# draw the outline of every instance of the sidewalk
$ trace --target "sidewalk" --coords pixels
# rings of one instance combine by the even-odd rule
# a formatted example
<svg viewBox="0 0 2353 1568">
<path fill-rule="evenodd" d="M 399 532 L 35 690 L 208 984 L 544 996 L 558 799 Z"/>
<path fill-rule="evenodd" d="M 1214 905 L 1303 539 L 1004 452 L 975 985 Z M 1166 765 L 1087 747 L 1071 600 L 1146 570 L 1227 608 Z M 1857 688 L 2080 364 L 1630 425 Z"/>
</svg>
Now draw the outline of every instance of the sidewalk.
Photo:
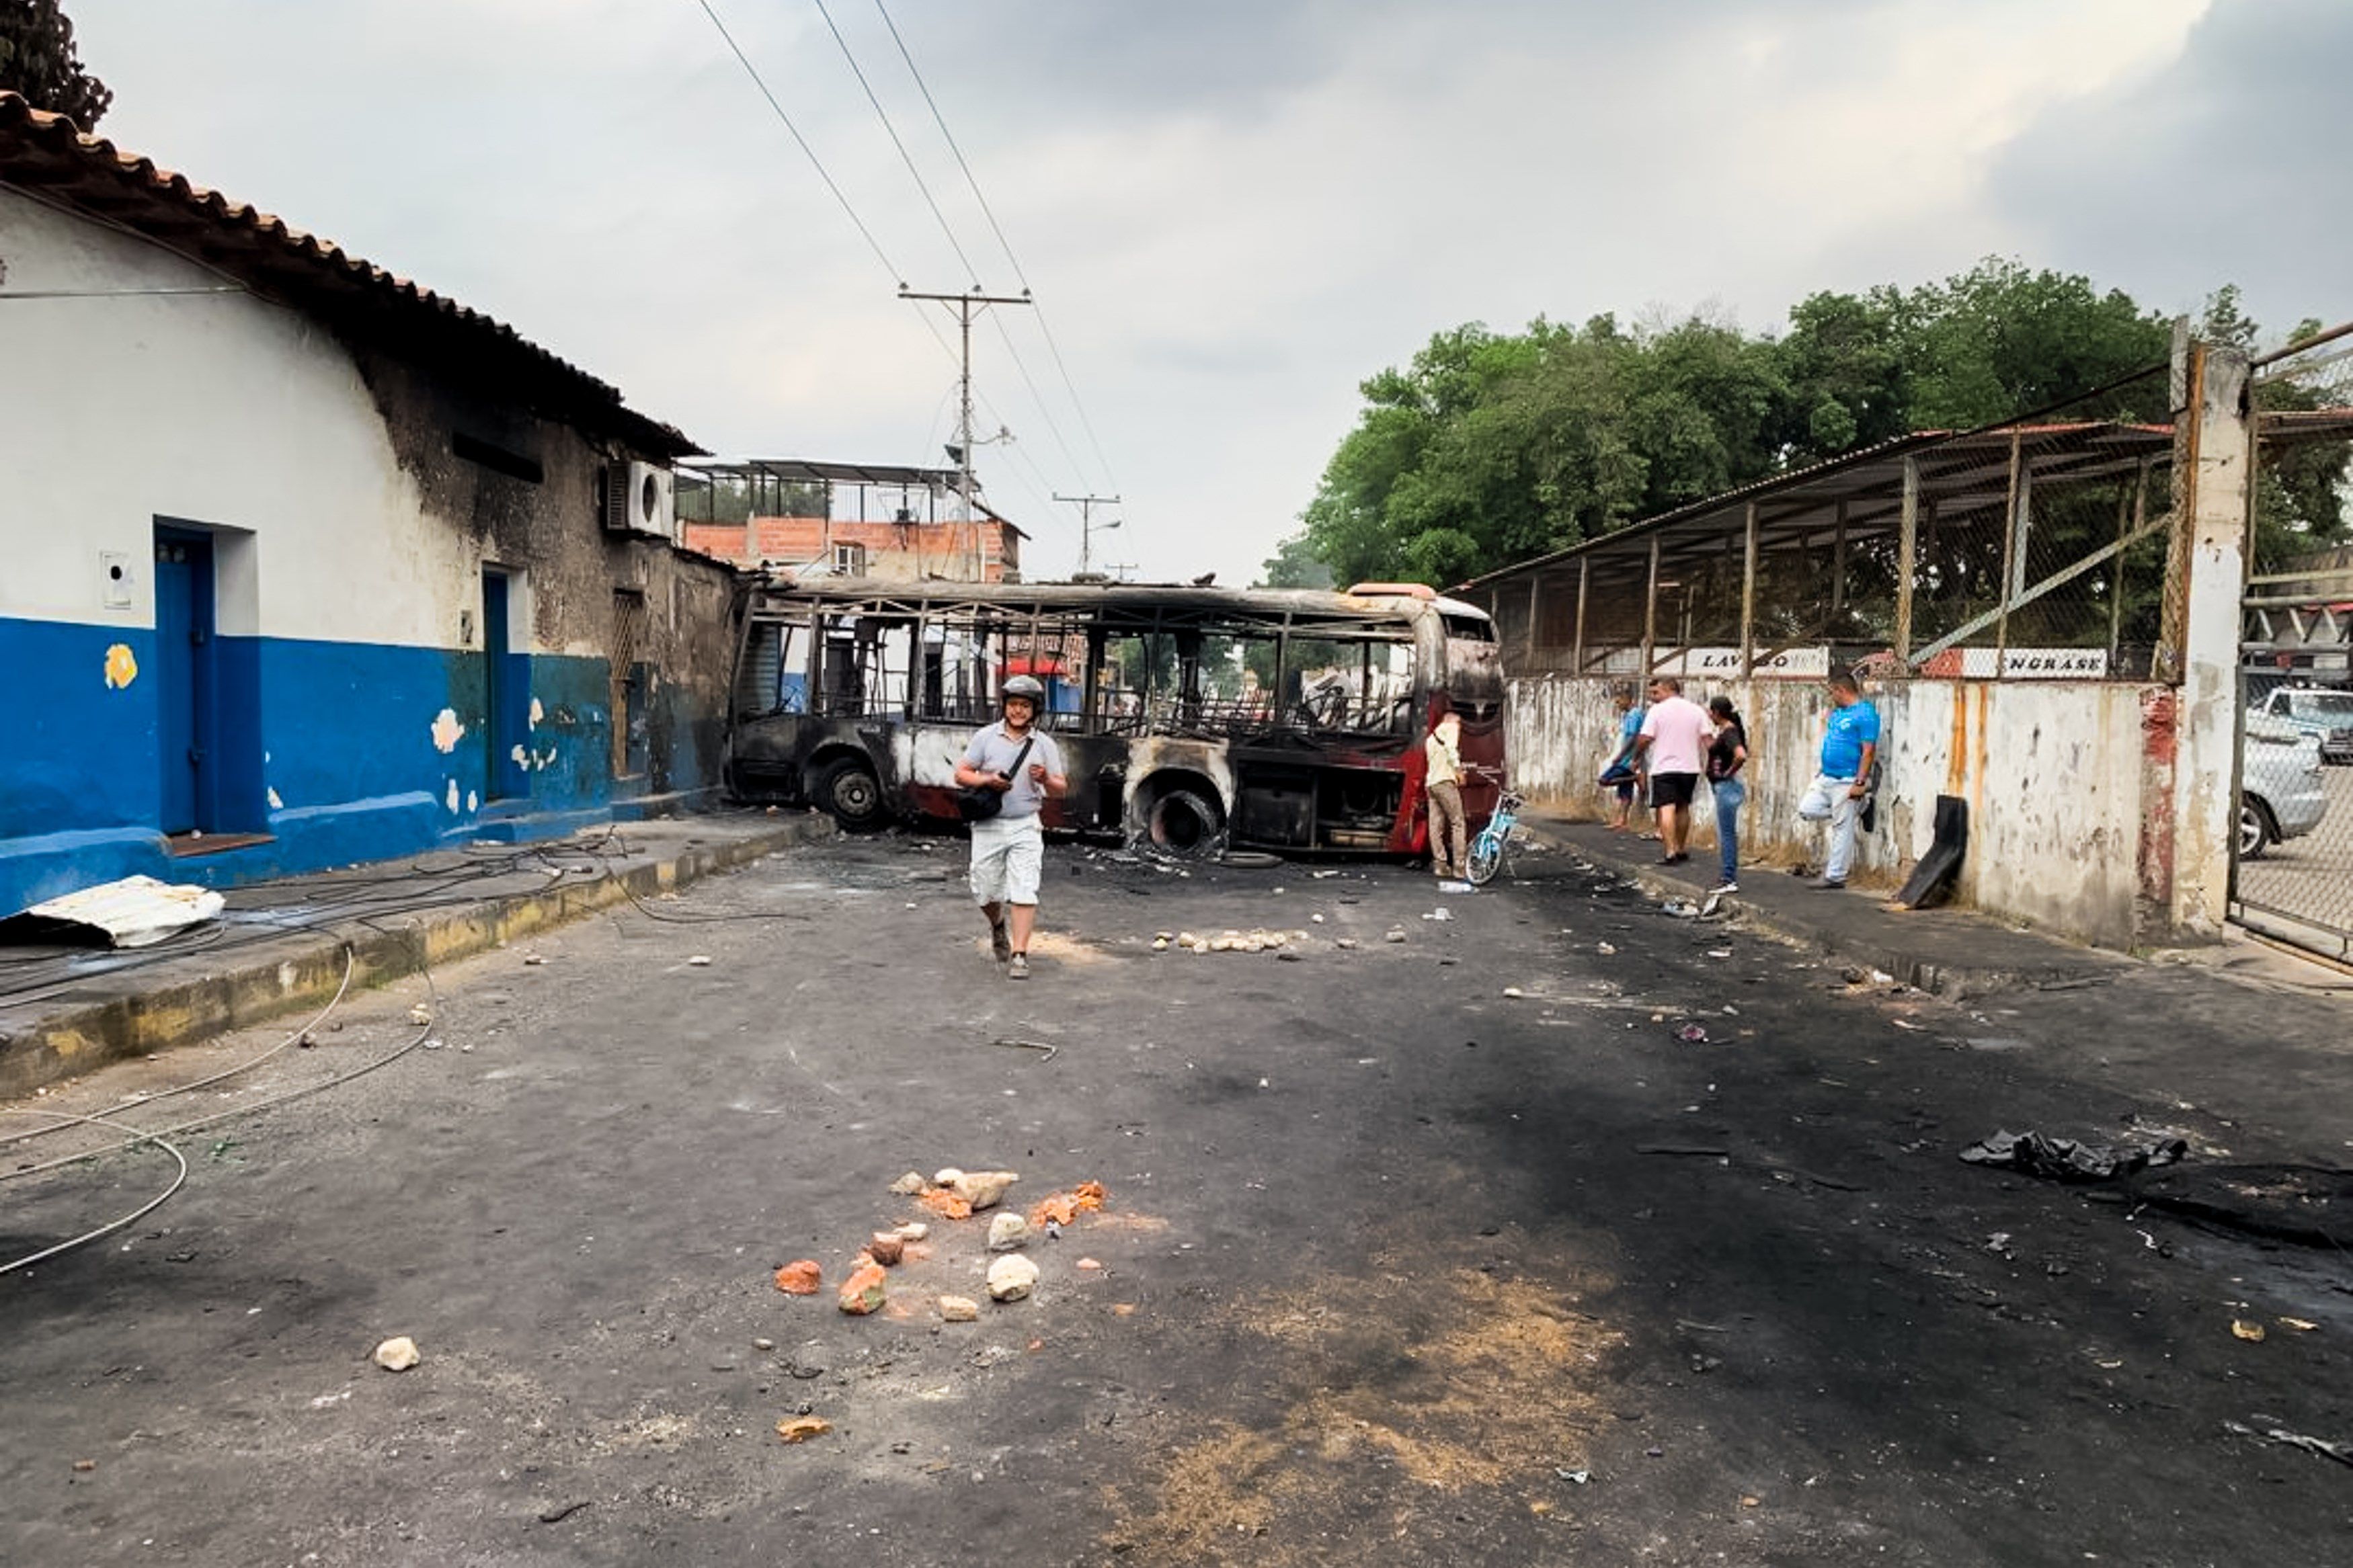
<svg viewBox="0 0 2353 1568">
<path fill-rule="evenodd" d="M 153 947 L 126 951 L 90 947 L 0 946 L 0 1099 L 19 1097 L 118 1058 L 152 1053 L 190 1040 L 322 1006 L 343 986 L 369 986 L 471 955 L 626 901 L 652 900 L 671 889 L 836 832 L 831 817 L 812 812 L 731 811 L 596 826 L 569 837 L 526 844 L 489 843 L 233 889 L 222 917 Z"/>
<path fill-rule="evenodd" d="M 2241 1161 L 2270 1162 L 2336 1194 L 2304 1193 L 2286 1206 L 2315 1214 L 2336 1207 L 2329 1224 L 2343 1231 L 2353 1210 L 2352 1142 L 2342 1112 L 2353 1097 L 2353 976 L 2234 931 L 2217 943 L 2139 956 L 2092 949 L 2008 926 L 1965 910 L 1895 910 L 1870 889 L 1818 890 L 1787 870 L 1745 868 L 1738 894 L 1726 897 L 1722 911 L 1734 923 L 1954 1005 L 1915 1017 L 1920 1039 L 1968 1058 L 1982 1052 L 2029 1071 L 2050 1097 L 2042 1114 L 2079 1133 L 2100 1121 L 2079 1113 L 2108 1096 L 2113 1115 L 2129 1106 L 2166 1107 L 2208 1130 Z M 1655 842 L 1547 813 L 1522 818 L 1544 845 L 1641 886 L 1651 898 L 1704 900 L 1716 868 L 1712 850 L 1696 851 L 1685 866 L 1659 865 Z M 2203 1184 L 2250 1166 L 2203 1166 L 2180 1180 Z M 2214 1207 L 2267 1205 L 2243 1193 L 2215 1197 Z M 1985 1133 L 2000 1120 L 2034 1114 L 2017 1107 L 1989 1111 Z"/>
<path fill-rule="evenodd" d="M 2137 964 L 2131 957 L 2015 928 L 1964 910 L 1890 910 L 1884 900 L 1893 894 L 1863 889 L 1819 889 L 1784 869 L 1759 865 L 1744 868 L 1738 894 L 1727 896 L 1726 906 L 1752 928 L 1883 973 L 1899 983 L 1950 999 L 2021 987 L 2043 988 L 2109 978 Z M 1611 833 L 1601 823 L 1530 812 L 1522 821 L 1535 834 L 1642 885 L 1656 897 L 1702 900 L 1716 880 L 1717 863 L 1712 839 L 1694 850 L 1685 865 L 1659 864 L 1659 845 L 1631 833 Z"/>
</svg>

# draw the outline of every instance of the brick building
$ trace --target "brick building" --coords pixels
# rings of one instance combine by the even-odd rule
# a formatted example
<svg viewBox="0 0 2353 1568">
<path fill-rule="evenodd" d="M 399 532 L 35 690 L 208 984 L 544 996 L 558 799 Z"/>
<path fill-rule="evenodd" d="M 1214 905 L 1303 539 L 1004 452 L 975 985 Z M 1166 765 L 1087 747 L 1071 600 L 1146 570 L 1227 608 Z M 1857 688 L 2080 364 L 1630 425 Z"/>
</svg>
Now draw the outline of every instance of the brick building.
<svg viewBox="0 0 2353 1568">
<path fill-rule="evenodd" d="M 681 471 L 677 506 L 687 547 L 747 567 L 892 581 L 934 579 L 994 583 L 1021 582 L 1020 546 L 1027 534 L 975 497 L 972 521 L 964 521 L 955 470 L 771 459 L 696 466 Z"/>
</svg>

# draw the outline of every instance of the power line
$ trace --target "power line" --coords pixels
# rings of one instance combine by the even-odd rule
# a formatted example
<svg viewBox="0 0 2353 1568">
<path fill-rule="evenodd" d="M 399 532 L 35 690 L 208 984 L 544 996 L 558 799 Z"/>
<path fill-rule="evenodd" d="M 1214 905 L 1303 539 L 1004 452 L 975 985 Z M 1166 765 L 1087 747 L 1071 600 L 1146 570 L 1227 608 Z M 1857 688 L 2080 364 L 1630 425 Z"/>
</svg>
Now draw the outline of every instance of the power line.
<svg viewBox="0 0 2353 1568">
<path fill-rule="evenodd" d="M 950 149 L 992 231 L 1025 292 L 1032 292 L 1028 278 L 926 83 L 882 0 L 874 1 L 907 68 Z M 1039 328 L 1103 474 L 1116 485 L 1113 471 L 1048 322 L 1041 304 L 1034 310 Z"/>
<path fill-rule="evenodd" d="M 710 0 L 697 0 L 700 5 L 822 180 L 892 278 L 904 287 L 903 278 L 835 181 L 714 10 Z"/>
<path fill-rule="evenodd" d="M 978 268 L 972 263 L 891 118 L 857 60 L 845 37 L 822 0 L 813 0 L 838 47 L 946 239 L 969 276 L 977 277 Z M 1004 343 L 1051 437 L 1074 473 L 1083 473 L 1084 466 L 1075 455 L 1001 319 L 992 322 Z M 1002 247 L 1004 237 L 984 199 L 981 205 Z M 951 136 L 949 143 L 970 183 L 971 174 Z M 1008 247 L 1005 254 L 1018 274 L 1021 269 Z M 1022 302 L 1034 304 L 1034 299 L 1025 285 Z M 976 294 L 981 291 L 977 280 L 971 286 Z M 939 118 L 936 104 L 933 104 L 934 118 Z M 919 76 L 916 82 L 920 89 L 923 85 Z M 974 184 L 975 195 L 979 196 L 978 187 Z M 886 11 L 883 16 L 887 25 L 890 21 Z M 1083 407 L 1078 409 L 1083 421 Z M 931 101 L 926 89 L 926 103 Z M 904 57 L 903 41 L 900 44 Z"/>
<path fill-rule="evenodd" d="M 978 271 L 962 247 L 905 145 L 822 0 L 813 0 L 845 59 L 947 240 L 973 282 L 974 292 L 980 291 Z"/>
<path fill-rule="evenodd" d="M 729 30 L 709 0 L 698 0 L 698 4 L 766 102 L 792 137 L 837 203 L 901 291 L 908 291 L 908 284 L 877 238 L 829 173 L 808 142 L 785 110 L 760 73 Z M 970 270 L 971 264 L 955 239 L 944 218 L 910 159 L 895 131 L 892 130 L 891 134 L 903 159 L 907 160 L 911 174 L 914 174 L 917 184 L 959 258 Z M 916 315 L 944 356 L 962 370 L 966 361 L 948 341 L 927 311 L 922 310 L 919 305 Z M 889 121 L 856 64 L 839 33 L 834 26 L 829 14 L 826 14 L 825 19 L 860 82 L 861 87 L 866 87 L 869 100 L 883 121 L 887 131 L 891 129 Z M 1051 509 L 1044 502 L 1041 492 L 1039 497 L 1041 513 L 1051 516 Z M 1037 395 L 1033 381 L 1030 387 L 1034 399 Z M 1046 415 L 1050 428 L 1052 425 L 1050 415 Z M 1040 398 L 1039 403 L 1041 415 L 1046 414 Z M 1019 270 L 1018 261 L 1013 261 L 1016 271 Z M 991 416 L 996 416 L 996 411 L 990 406 Z M 1024 367 L 1023 374 L 1026 381 L 1029 374 Z M 981 402 L 987 406 L 987 399 L 982 397 Z M 1019 363 L 1017 352 L 1013 358 Z M 1035 303 L 1026 299 L 1022 303 Z M 1067 456 L 1068 449 L 1065 442 L 1064 448 Z M 1061 439 L 1057 430 L 1057 440 Z M 1008 251 L 1008 261 L 1012 259 Z M 1000 417 L 998 423 L 1005 423 Z M 970 448 L 967 442 L 967 455 Z"/>
</svg>

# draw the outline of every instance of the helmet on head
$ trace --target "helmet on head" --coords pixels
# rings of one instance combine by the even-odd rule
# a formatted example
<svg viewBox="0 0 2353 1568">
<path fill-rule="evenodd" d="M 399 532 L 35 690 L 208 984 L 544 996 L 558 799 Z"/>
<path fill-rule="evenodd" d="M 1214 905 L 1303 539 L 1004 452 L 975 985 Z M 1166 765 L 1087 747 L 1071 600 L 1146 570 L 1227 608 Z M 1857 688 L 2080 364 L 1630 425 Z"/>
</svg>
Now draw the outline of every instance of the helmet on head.
<svg viewBox="0 0 2353 1568">
<path fill-rule="evenodd" d="M 1024 674 L 1013 676 L 1005 680 L 1001 688 L 1002 699 L 1022 698 L 1035 705 L 1041 701 L 1045 691 L 1041 683 L 1032 677 Z"/>
</svg>

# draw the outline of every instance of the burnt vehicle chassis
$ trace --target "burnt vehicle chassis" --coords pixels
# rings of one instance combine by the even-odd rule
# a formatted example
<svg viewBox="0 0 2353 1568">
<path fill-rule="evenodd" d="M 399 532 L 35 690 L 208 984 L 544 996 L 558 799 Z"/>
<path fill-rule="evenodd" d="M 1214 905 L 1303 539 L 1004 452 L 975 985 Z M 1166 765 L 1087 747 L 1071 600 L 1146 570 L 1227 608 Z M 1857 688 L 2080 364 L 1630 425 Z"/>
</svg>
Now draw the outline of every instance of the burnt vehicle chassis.
<svg viewBox="0 0 2353 1568">
<path fill-rule="evenodd" d="M 1453 639 L 1431 602 L 1329 595 L 1042 584 L 1020 590 L 976 585 L 842 584 L 756 595 L 747 616 L 725 771 L 731 793 L 743 801 L 814 805 L 849 827 L 955 820 L 953 768 L 974 731 L 995 717 L 994 682 L 1016 668 L 1062 676 L 1039 721 L 1063 752 L 1071 792 L 1046 805 L 1046 826 L 1164 854 L 1205 857 L 1230 847 L 1293 855 L 1418 853 L 1421 720 L 1433 700 L 1463 714 L 1466 757 L 1501 761 L 1501 683 L 1489 642 L 1462 645 L 1452 691 L 1443 680 Z M 1220 699 L 1203 678 L 1219 637 L 1257 637 L 1274 650 L 1275 674 L 1266 691 Z M 1109 647 L 1121 639 L 1165 638 L 1166 668 L 1131 691 L 1106 679 Z M 1284 660 L 1306 649 L 1356 651 L 1363 678 L 1285 679 Z M 1492 805 L 1493 784 L 1482 777 L 1464 791 L 1474 816 Z M 1376 678 L 1376 651 L 1403 675 Z"/>
</svg>

